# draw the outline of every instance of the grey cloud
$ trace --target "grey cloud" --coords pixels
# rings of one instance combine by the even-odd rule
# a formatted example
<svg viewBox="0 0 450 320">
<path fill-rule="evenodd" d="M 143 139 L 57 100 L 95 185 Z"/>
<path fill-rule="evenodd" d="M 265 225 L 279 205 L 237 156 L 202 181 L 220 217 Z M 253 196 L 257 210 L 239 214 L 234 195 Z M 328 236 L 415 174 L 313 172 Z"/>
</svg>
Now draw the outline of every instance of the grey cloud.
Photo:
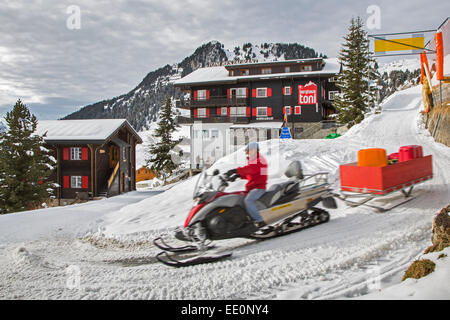
<svg viewBox="0 0 450 320">
<path fill-rule="evenodd" d="M 3 3 L 0 7 L 0 105 L 11 105 L 19 98 L 44 110 L 56 109 L 67 110 L 79 107 L 80 103 L 91 103 L 123 94 L 135 87 L 149 72 L 164 65 L 178 62 L 191 53 L 199 46 L 211 40 L 218 40 L 231 49 L 246 42 L 257 44 L 264 42 L 297 42 L 311 47 L 329 56 L 337 55 L 351 17 L 359 15 L 365 20 L 367 6 L 374 4 L 381 7 L 382 29 L 376 32 L 397 32 L 425 28 L 436 27 L 450 11 L 450 5 L 445 1 L 437 1 L 427 7 L 425 15 L 422 0 L 340 1 L 285 0 L 273 1 L 227 1 L 193 0 L 187 1 L 125 0 L 117 1 L 59 0 L 31 1 L 20 0 Z M 66 7 L 75 4 L 81 8 L 81 30 L 66 29 Z M 63 106 L 58 109 L 58 102 Z"/>
</svg>

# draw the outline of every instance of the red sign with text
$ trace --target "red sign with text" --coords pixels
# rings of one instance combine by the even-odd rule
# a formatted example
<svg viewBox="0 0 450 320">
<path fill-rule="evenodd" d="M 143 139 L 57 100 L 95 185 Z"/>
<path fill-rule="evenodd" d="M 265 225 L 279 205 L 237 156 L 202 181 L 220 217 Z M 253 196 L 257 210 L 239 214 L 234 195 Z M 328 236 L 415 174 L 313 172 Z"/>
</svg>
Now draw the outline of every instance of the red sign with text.
<svg viewBox="0 0 450 320">
<path fill-rule="evenodd" d="M 298 86 L 299 98 L 299 104 L 302 105 L 306 105 L 317 104 L 317 85 L 314 83 L 310 81 L 310 82 L 303 86 L 301 85 Z"/>
</svg>

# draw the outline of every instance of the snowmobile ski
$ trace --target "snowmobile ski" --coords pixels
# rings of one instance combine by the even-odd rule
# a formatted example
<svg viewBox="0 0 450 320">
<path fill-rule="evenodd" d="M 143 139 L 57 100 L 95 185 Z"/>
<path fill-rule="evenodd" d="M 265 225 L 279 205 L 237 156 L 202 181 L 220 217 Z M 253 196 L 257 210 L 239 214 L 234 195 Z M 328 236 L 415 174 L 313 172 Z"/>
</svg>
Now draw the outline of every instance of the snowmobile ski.
<svg viewBox="0 0 450 320">
<path fill-rule="evenodd" d="M 170 254 L 166 251 L 163 251 L 156 255 L 157 260 L 164 264 L 168 266 L 175 267 L 183 267 L 192 266 L 200 264 L 216 262 L 222 260 L 231 256 L 232 254 L 231 252 L 215 253 L 211 253 L 206 251 L 200 255 L 192 257 L 184 258 L 180 259 L 178 254 Z"/>
<path fill-rule="evenodd" d="M 197 251 L 199 250 L 199 246 L 193 245 L 187 245 L 178 247 L 174 247 L 169 245 L 160 237 L 153 239 L 153 244 L 160 249 L 167 252 L 180 253 L 185 253 Z M 212 245 L 208 246 L 204 246 L 204 248 L 209 249 L 211 249 L 215 246 Z"/>
</svg>

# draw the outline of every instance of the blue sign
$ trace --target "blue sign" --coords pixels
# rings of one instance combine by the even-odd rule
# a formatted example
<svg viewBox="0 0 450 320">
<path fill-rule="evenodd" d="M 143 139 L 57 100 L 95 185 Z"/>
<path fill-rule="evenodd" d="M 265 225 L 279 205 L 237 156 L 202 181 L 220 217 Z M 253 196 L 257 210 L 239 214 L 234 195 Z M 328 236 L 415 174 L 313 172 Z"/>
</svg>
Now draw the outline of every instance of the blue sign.
<svg viewBox="0 0 450 320">
<path fill-rule="evenodd" d="M 282 130 L 280 137 L 280 139 L 292 139 L 292 136 L 291 135 L 288 127 L 283 127 Z"/>
</svg>

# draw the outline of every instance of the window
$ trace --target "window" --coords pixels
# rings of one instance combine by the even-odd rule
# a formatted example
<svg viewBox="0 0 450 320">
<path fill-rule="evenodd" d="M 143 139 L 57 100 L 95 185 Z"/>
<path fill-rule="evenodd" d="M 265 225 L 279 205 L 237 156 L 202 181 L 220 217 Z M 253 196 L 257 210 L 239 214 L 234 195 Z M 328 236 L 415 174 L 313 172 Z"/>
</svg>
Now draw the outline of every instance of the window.
<svg viewBox="0 0 450 320">
<path fill-rule="evenodd" d="M 202 134 L 203 138 L 209 138 L 209 130 L 202 130 Z"/>
<path fill-rule="evenodd" d="M 240 71 L 240 75 L 242 76 L 249 75 L 249 69 L 244 69 Z"/>
<path fill-rule="evenodd" d="M 206 91 L 208 90 L 198 90 L 197 93 L 197 100 L 206 100 Z"/>
<path fill-rule="evenodd" d="M 219 136 L 219 131 L 216 129 L 212 129 L 211 132 L 211 137 L 214 138 L 218 138 Z"/>
<path fill-rule="evenodd" d="M 262 68 L 261 70 L 261 74 L 270 74 L 271 72 L 271 68 Z"/>
<path fill-rule="evenodd" d="M 328 94 L 328 98 L 329 100 L 333 100 L 335 99 L 335 95 L 339 94 L 339 91 L 329 91 Z"/>
<path fill-rule="evenodd" d="M 284 87 L 284 95 L 291 95 L 292 93 L 291 89 L 292 91 L 292 88 L 288 86 L 286 87 Z"/>
<path fill-rule="evenodd" d="M 257 116 L 260 117 L 267 117 L 267 107 L 257 107 Z"/>
<path fill-rule="evenodd" d="M 229 72 L 229 76 L 234 76 L 234 70 L 230 70 Z"/>
<path fill-rule="evenodd" d="M 247 88 L 232 88 L 231 90 L 230 88 L 231 97 L 242 98 L 246 98 L 247 96 Z"/>
<path fill-rule="evenodd" d="M 239 117 L 246 117 L 246 107 L 230 107 L 230 116 Z"/>
<path fill-rule="evenodd" d="M 291 106 L 285 106 L 284 109 L 285 114 L 290 115 L 291 115 Z"/>
<path fill-rule="evenodd" d="M 328 82 L 336 82 L 337 81 L 337 77 L 330 77 L 329 79 L 328 77 Z"/>
<path fill-rule="evenodd" d="M 200 130 L 193 130 L 193 138 L 195 139 L 197 139 L 201 136 L 199 134 Z"/>
<path fill-rule="evenodd" d="M 304 65 L 306 66 L 302 66 L 302 71 L 312 71 L 312 66 L 310 65 Z"/>
<path fill-rule="evenodd" d="M 82 148 L 78 147 L 74 147 L 70 148 L 70 159 L 73 160 L 81 160 L 82 158 Z"/>
<path fill-rule="evenodd" d="M 267 97 L 267 88 L 258 88 L 256 91 L 256 97 Z"/>
<path fill-rule="evenodd" d="M 71 188 L 82 188 L 82 176 L 71 176 Z"/>
<path fill-rule="evenodd" d="M 197 111 L 197 116 L 200 118 L 205 118 L 206 116 L 206 108 L 198 108 Z"/>
<path fill-rule="evenodd" d="M 289 66 L 288 66 L 284 68 L 284 72 L 287 73 L 289 73 L 291 70 Z"/>
<path fill-rule="evenodd" d="M 221 111 L 220 112 L 221 116 L 227 116 L 227 107 L 221 107 Z"/>
</svg>

